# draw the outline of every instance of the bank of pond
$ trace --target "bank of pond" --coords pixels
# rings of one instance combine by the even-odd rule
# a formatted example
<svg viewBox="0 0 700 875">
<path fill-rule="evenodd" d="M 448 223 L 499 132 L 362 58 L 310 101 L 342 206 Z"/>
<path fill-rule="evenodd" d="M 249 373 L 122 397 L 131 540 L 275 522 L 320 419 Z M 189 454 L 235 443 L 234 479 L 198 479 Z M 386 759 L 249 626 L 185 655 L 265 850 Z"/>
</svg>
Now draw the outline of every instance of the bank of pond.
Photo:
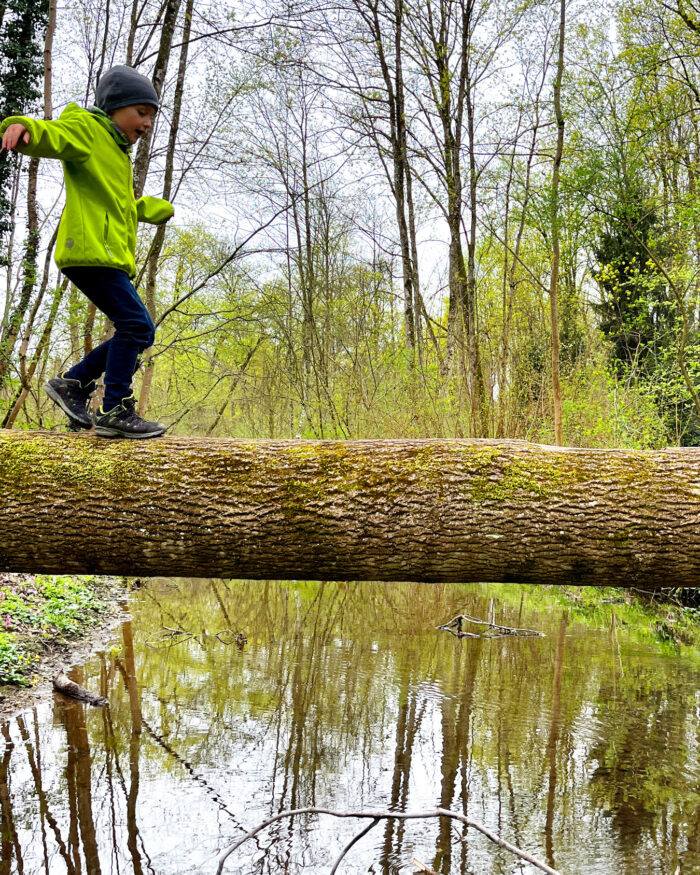
<svg viewBox="0 0 700 875">
<path fill-rule="evenodd" d="M 700 871 L 700 628 L 696 611 L 639 599 L 623 591 L 488 584 L 460 585 L 150 579 L 131 594 L 129 615 L 113 633 L 111 645 L 70 670 L 71 679 L 106 698 L 110 705 L 97 709 L 57 694 L 2 724 L 0 871 L 8 873 L 214 873 L 221 853 L 249 830 L 278 811 L 310 806 L 347 810 L 409 811 L 442 807 L 468 815 L 561 873 L 690 873 Z M 381 823 L 351 848 L 339 872 L 415 873 L 417 862 L 438 873 L 505 873 L 537 871 L 473 830 L 441 819 Z M 224 873 L 328 873 L 341 850 L 362 826 L 345 821 L 301 817 L 277 822 L 227 858 Z M 438 628 L 460 614 L 494 625 L 462 624 L 460 637 Z M 544 633 L 540 635 L 503 634 L 495 626 Z"/>
</svg>

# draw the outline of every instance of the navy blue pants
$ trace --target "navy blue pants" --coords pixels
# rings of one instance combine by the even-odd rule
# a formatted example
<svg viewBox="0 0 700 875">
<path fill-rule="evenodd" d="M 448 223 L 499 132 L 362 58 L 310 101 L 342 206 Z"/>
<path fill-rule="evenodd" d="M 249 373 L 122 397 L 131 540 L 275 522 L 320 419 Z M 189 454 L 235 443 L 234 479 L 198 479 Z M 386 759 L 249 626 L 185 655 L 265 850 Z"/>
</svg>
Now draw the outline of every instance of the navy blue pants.
<svg viewBox="0 0 700 875">
<path fill-rule="evenodd" d="M 115 329 L 113 337 L 96 347 L 80 362 L 63 375 L 70 379 L 77 379 L 84 386 L 104 375 L 105 391 L 102 407 L 105 412 L 120 404 L 121 400 L 131 395 L 131 382 L 136 369 L 138 355 L 153 344 L 155 333 L 153 321 L 126 273 L 118 269 L 99 267 L 68 267 L 62 271 L 75 286 L 88 297 L 95 306 L 111 320 Z"/>
</svg>

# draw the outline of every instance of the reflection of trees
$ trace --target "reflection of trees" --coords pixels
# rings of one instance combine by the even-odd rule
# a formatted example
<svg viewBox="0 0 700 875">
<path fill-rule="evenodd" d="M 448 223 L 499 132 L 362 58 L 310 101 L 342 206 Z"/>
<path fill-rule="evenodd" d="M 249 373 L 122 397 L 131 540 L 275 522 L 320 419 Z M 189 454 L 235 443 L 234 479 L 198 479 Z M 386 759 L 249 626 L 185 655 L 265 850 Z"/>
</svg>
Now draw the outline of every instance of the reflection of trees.
<svg viewBox="0 0 700 875">
<path fill-rule="evenodd" d="M 418 709 L 418 697 L 411 687 L 409 674 L 403 673 L 399 690 L 399 705 L 395 739 L 395 748 L 390 800 L 390 810 L 395 811 L 405 811 L 407 806 L 413 749 L 417 733 L 421 724 L 425 710 L 425 702 Z M 392 854 L 397 860 L 401 857 L 406 821 L 388 820 L 385 827 L 384 842 L 380 863 L 383 873 L 388 873 Z"/>
<path fill-rule="evenodd" d="M 49 824 L 54 836 L 60 855 L 64 862 L 68 875 L 73 875 L 76 870 L 60 831 L 57 821 L 50 810 L 49 805 L 43 786 L 41 770 L 41 750 L 37 719 L 36 707 L 33 711 L 34 723 L 34 736 L 33 741 L 22 716 L 17 716 L 17 724 L 26 749 L 27 757 L 39 803 L 39 809 L 42 837 L 42 846 L 46 871 L 49 871 L 48 849 L 46 836 L 45 821 Z"/>
<path fill-rule="evenodd" d="M 697 805 L 697 793 L 686 787 L 684 792 L 682 777 L 687 746 L 685 732 L 694 707 L 692 696 L 669 677 L 665 687 L 652 686 L 649 668 L 637 666 L 628 672 L 620 686 L 617 702 L 607 700 L 608 690 L 603 688 L 601 714 L 614 709 L 614 715 L 607 715 L 606 723 L 613 727 L 610 734 L 598 740 L 590 754 L 599 763 L 591 780 L 591 791 L 598 804 L 611 816 L 611 821 L 618 833 L 621 846 L 632 854 L 643 834 L 655 833 L 657 825 L 665 832 L 663 821 L 669 802 L 673 803 L 668 811 L 675 823 L 672 833 L 678 845 L 680 823 L 693 821 L 690 814 Z"/>
<path fill-rule="evenodd" d="M 283 761 L 282 789 L 277 804 L 279 810 L 300 807 L 300 800 L 306 805 L 315 805 L 317 776 L 324 758 L 331 753 L 325 735 L 324 726 L 334 722 L 331 711 L 338 708 L 345 697 L 332 699 L 318 694 L 330 679 L 327 670 L 327 651 L 346 601 L 347 591 L 321 584 L 318 593 L 306 611 L 306 618 L 311 627 L 306 634 L 296 636 L 288 653 L 292 666 L 289 707 L 292 713 Z M 280 660 L 277 667 L 282 679 L 288 674 L 288 667 Z M 300 782 L 306 780 L 303 801 L 300 796 Z M 316 710 L 313 721 L 308 719 L 312 707 Z M 285 689 L 287 683 L 283 680 L 280 689 Z M 346 671 L 352 671 L 351 664 L 346 666 Z"/>
<path fill-rule="evenodd" d="M 555 796 L 557 780 L 557 749 L 560 733 L 561 693 L 564 649 L 566 630 L 568 619 L 564 613 L 560 622 L 555 661 L 552 697 L 551 719 L 547 747 L 547 757 L 549 769 L 549 773 L 545 829 L 547 862 L 552 868 L 556 868 L 554 856 L 553 826 L 555 810 Z"/>
<path fill-rule="evenodd" d="M 122 630 L 124 649 L 124 665 L 118 664 L 123 673 L 128 694 L 131 720 L 131 728 L 129 750 L 130 783 L 127 798 L 127 819 L 128 839 L 127 844 L 132 858 L 134 875 L 142 875 L 143 870 L 138 845 L 138 829 L 136 819 L 136 808 L 138 796 L 140 776 L 139 771 L 139 760 L 141 745 L 142 721 L 140 696 L 137 682 L 133 641 L 132 622 L 122 624 Z"/>
<path fill-rule="evenodd" d="M 115 775 L 126 804 L 127 845 L 131 858 L 131 871 L 136 875 L 143 874 L 142 852 L 138 848 L 139 835 L 136 812 L 139 784 L 139 764 L 142 723 L 131 622 L 122 626 L 124 655 L 122 660 L 114 660 L 108 669 L 102 662 L 100 677 L 101 694 L 107 697 L 114 697 L 116 690 L 109 690 L 117 668 L 122 674 L 129 702 L 130 728 L 129 755 L 129 781 L 127 785 L 119 758 L 119 741 L 115 734 L 111 712 L 108 708 L 102 711 L 102 734 L 95 742 L 100 753 L 104 752 L 105 762 L 104 770 L 110 801 L 109 809 L 112 823 L 112 852 L 118 857 L 121 852 L 117 807 L 115 796 Z M 56 713 L 66 732 L 67 764 L 65 775 L 67 790 L 69 818 L 68 844 L 70 853 L 66 852 L 66 865 L 69 873 L 82 872 L 81 851 L 84 856 L 86 875 L 100 875 L 99 844 L 106 845 L 106 836 L 101 831 L 99 843 L 94 819 L 91 751 L 86 720 L 87 706 L 62 699 L 56 699 Z M 80 684 L 86 684 L 82 669 L 73 669 L 71 673 L 73 679 Z M 58 845 L 62 847 L 61 837 L 56 830 Z"/>
<path fill-rule="evenodd" d="M 451 690 L 461 690 L 460 696 L 444 696 L 441 705 L 442 746 L 441 769 L 440 808 L 452 809 L 460 766 L 462 779 L 459 796 L 460 804 L 456 809 L 466 813 L 468 800 L 468 789 L 467 772 L 471 757 L 470 732 L 470 721 L 472 713 L 476 676 L 482 649 L 483 640 L 470 640 L 467 647 L 456 647 Z M 452 864 L 452 846 L 451 823 L 447 818 L 441 818 L 434 864 L 436 871 L 449 874 Z M 461 872 L 466 872 L 467 861 L 466 857 L 468 846 L 462 842 Z"/>
<path fill-rule="evenodd" d="M 90 749 L 85 718 L 86 705 L 62 701 L 57 707 L 58 715 L 66 730 L 68 758 L 66 775 L 69 798 L 70 822 L 69 839 L 76 868 L 80 869 L 80 849 L 81 841 L 87 872 L 91 875 L 97 875 L 101 872 L 98 847 L 92 809 L 92 791 Z M 84 681 L 82 669 L 74 668 L 71 672 L 71 679 L 82 685 Z"/>
<path fill-rule="evenodd" d="M 206 583 L 197 588 L 195 599 L 185 582 L 175 602 L 167 595 L 162 616 L 211 635 L 224 624 L 248 634 L 255 669 L 253 690 L 246 670 L 247 660 L 231 650 L 228 670 L 221 671 L 214 659 L 194 663 L 186 650 L 168 652 L 168 684 L 163 686 L 158 665 L 143 663 L 144 687 L 159 688 L 160 725 L 152 727 L 183 739 L 178 749 L 191 762 L 227 761 L 236 726 L 246 718 L 246 734 L 256 733 L 255 749 L 270 750 L 269 810 L 326 803 L 335 790 L 333 777 L 342 771 L 342 758 L 359 752 L 366 766 L 362 787 L 369 787 L 377 755 L 387 761 L 385 738 L 391 737 L 386 792 L 387 806 L 400 809 L 410 803 L 410 778 L 416 742 L 427 713 L 439 707 L 441 748 L 435 776 L 441 804 L 494 811 L 494 827 L 521 845 L 540 834 L 548 854 L 563 863 L 560 821 L 566 831 L 574 811 L 587 804 L 585 778 L 574 771 L 574 751 L 585 762 L 593 736 L 583 732 L 582 705 L 606 697 L 601 688 L 610 674 L 607 654 L 592 635 L 572 629 L 565 639 L 557 609 L 543 641 L 468 642 L 469 649 L 435 635 L 432 627 L 455 610 L 486 617 L 486 602 L 480 592 L 456 587 L 367 584 Z M 212 722 L 231 727 L 232 736 L 202 731 L 192 736 L 179 713 L 202 700 L 210 669 L 218 671 L 216 687 L 205 691 Z M 454 845 L 445 826 L 437 837 L 435 868 L 442 872 L 468 870 L 472 852 L 468 843 Z M 404 824 L 384 827 L 380 859 L 381 871 L 388 872 L 406 852 Z M 513 601 L 498 604 L 500 623 L 541 627 L 546 613 L 530 620 L 522 589 L 514 591 Z M 611 698 L 615 730 L 632 720 Z M 276 838 L 281 857 L 290 846 L 289 834 L 280 826 Z M 421 684 L 439 684 L 446 694 L 437 699 L 420 691 Z M 154 612 L 144 622 L 155 629 L 161 620 Z M 489 703 L 488 720 L 474 718 Z M 660 676 L 655 682 L 661 691 L 666 681 Z M 490 785 L 485 776 L 495 772 L 495 783 Z M 632 683 L 629 673 L 617 685 Z M 154 609 L 158 594 L 151 593 L 150 603 Z M 565 642 L 567 671 L 562 671 Z"/>
<path fill-rule="evenodd" d="M 22 854 L 15 827 L 9 788 L 9 772 L 10 762 L 14 747 L 10 734 L 9 726 L 6 722 L 2 728 L 2 733 L 5 743 L 5 748 L 2 760 L 0 764 L 0 811 L 2 815 L 0 826 L 0 875 L 7 875 L 11 872 L 13 857 L 16 858 L 18 871 L 23 871 Z"/>
<path fill-rule="evenodd" d="M 452 586 L 179 581 L 163 593 L 155 586 L 138 601 L 133 629 L 126 625 L 120 658 L 103 657 L 96 676 L 112 707 L 99 712 L 76 705 L 56 706 L 68 738 L 64 786 L 48 791 L 29 723 L 17 722 L 35 789 L 32 805 L 9 793 L 7 777 L 19 759 L 7 745 L 0 769 L 3 871 L 16 871 L 17 854 L 42 853 L 70 872 L 99 871 L 98 842 L 104 863 L 109 846 L 122 871 L 154 872 L 144 845 L 144 814 L 150 815 L 150 786 L 141 779 L 146 756 L 150 775 L 170 772 L 192 818 L 202 819 L 214 835 L 219 817 L 225 838 L 266 815 L 291 807 L 369 805 L 403 811 L 439 804 L 477 818 L 518 846 L 529 846 L 565 868 L 571 859 L 570 833 L 593 839 L 596 809 L 604 809 L 618 830 L 605 850 L 627 858 L 658 842 L 658 860 L 673 872 L 678 858 L 691 871 L 699 856 L 698 798 L 688 776 L 696 773 L 694 697 L 686 674 L 667 659 L 639 661 L 623 634 L 611 655 L 607 638 L 592 635 L 576 622 L 562 623 L 560 608 L 533 617 L 519 590 L 497 604 L 497 623 L 543 628 L 548 638 L 458 642 L 433 627 L 458 612 L 487 617 L 490 605 L 482 592 Z M 384 875 L 406 865 L 414 853 L 442 874 L 483 870 L 486 852 L 493 872 L 508 871 L 509 858 L 470 833 L 462 843 L 444 826 L 390 821 L 362 841 Z M 305 824 L 282 822 L 262 838 L 249 869 L 277 875 L 305 853 L 333 843 Z M 199 641 L 155 652 L 141 643 L 161 625 L 191 630 Z M 250 643 L 241 651 L 214 638 L 223 627 L 246 633 Z M 33 851 L 22 843 L 29 810 L 37 827 Z M 600 771 L 589 783 L 590 763 L 596 759 Z M 581 813 L 594 813 L 592 825 Z"/>
</svg>

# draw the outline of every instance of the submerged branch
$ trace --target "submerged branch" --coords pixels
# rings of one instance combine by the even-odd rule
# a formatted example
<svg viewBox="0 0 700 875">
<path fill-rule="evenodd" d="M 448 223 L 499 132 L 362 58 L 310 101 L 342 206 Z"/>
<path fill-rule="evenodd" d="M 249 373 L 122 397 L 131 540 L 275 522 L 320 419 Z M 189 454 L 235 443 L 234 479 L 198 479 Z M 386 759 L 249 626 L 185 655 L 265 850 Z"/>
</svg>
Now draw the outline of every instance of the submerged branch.
<svg viewBox="0 0 700 875">
<path fill-rule="evenodd" d="M 534 630 L 503 626 L 487 621 L 480 620 L 465 614 L 461 614 L 455 617 L 447 623 L 436 627 L 436 629 L 448 631 L 456 637 L 460 638 L 464 637 L 481 638 L 487 637 L 492 638 L 505 636 L 528 637 L 544 637 L 544 633 Z M 483 632 L 473 632 L 463 631 L 462 627 L 463 623 L 470 623 L 487 627 Z"/>
<path fill-rule="evenodd" d="M 203 648 L 206 633 L 198 635 L 191 631 L 164 626 L 159 630 L 155 631 L 146 639 L 145 645 L 153 649 L 160 649 L 166 648 L 195 639 Z M 208 637 L 215 637 L 221 644 L 228 646 L 234 643 L 241 650 L 249 640 L 243 632 L 235 632 L 229 628 L 225 628 Z"/>
<path fill-rule="evenodd" d="M 292 818 L 298 815 L 319 815 L 323 814 L 339 818 L 371 819 L 372 823 L 352 840 L 343 851 L 332 871 L 336 871 L 337 865 L 354 844 L 372 828 L 379 820 L 410 820 L 449 817 L 477 830 L 497 845 L 531 864 L 549 875 L 561 875 L 557 871 L 535 857 L 503 839 L 483 824 L 457 812 L 441 808 L 417 812 L 371 811 L 342 811 L 313 807 L 284 811 L 272 816 L 259 824 L 223 851 L 219 857 L 216 875 L 222 875 L 225 863 L 229 856 L 249 839 L 253 838 L 259 833 L 274 823 L 285 818 Z"/>
</svg>

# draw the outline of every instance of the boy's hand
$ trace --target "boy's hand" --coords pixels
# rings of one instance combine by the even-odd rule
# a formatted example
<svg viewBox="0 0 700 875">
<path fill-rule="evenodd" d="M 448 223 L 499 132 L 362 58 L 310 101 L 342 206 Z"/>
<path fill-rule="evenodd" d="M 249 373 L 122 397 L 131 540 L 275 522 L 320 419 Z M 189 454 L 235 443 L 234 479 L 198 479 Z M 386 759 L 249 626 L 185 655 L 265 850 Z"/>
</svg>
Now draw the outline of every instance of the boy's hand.
<svg viewBox="0 0 700 875">
<path fill-rule="evenodd" d="M 21 124 L 17 123 L 9 126 L 4 133 L 2 139 L 2 149 L 12 150 L 17 148 L 18 145 L 25 145 L 29 144 L 31 137 L 30 132 Z"/>
</svg>

